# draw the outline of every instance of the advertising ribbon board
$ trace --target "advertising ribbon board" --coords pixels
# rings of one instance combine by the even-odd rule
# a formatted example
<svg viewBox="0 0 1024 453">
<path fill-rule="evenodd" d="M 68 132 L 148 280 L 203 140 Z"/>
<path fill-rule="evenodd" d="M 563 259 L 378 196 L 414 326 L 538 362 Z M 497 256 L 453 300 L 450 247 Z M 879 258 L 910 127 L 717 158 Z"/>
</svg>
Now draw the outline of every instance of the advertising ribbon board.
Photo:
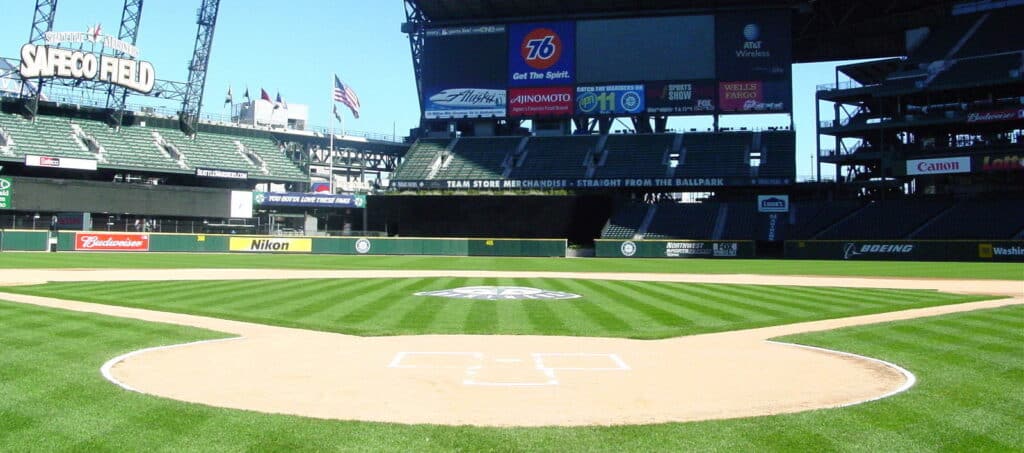
<svg viewBox="0 0 1024 453">
<path fill-rule="evenodd" d="M 13 207 L 12 203 L 13 183 L 10 178 L 0 178 L 0 209 L 12 209 Z"/>
<path fill-rule="evenodd" d="M 264 207 L 271 207 L 275 206 L 286 207 L 335 208 L 362 208 L 366 206 L 366 196 L 361 194 L 336 194 L 285 193 L 253 192 L 253 205 Z"/>
<path fill-rule="evenodd" d="M 572 87 L 549 87 L 547 88 L 517 88 L 509 90 L 509 117 L 533 117 L 572 116 L 574 107 Z"/>
</svg>

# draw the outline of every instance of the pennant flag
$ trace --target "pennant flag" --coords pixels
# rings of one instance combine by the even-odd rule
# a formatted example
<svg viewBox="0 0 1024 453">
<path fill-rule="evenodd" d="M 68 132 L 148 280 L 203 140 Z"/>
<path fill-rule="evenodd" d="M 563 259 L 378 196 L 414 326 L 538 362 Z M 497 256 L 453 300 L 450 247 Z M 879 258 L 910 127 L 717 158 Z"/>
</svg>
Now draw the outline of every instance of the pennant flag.
<svg viewBox="0 0 1024 453">
<path fill-rule="evenodd" d="M 333 114 L 336 120 L 340 122 L 341 121 L 342 121 L 339 111 L 338 113 L 337 105 L 334 105 L 333 108 Z"/>
<path fill-rule="evenodd" d="M 272 102 L 272 100 L 269 95 L 265 90 L 261 88 L 261 100 L 264 100 L 268 102 Z"/>
<path fill-rule="evenodd" d="M 341 81 L 335 73 L 334 80 L 333 99 L 335 102 L 339 102 L 349 107 L 354 117 L 357 119 L 359 118 L 360 104 L 359 98 L 353 89 Z"/>
<path fill-rule="evenodd" d="M 287 109 L 287 106 L 282 99 L 280 93 L 278 92 L 276 96 L 276 100 L 274 103 L 274 109 L 282 108 Z"/>
<path fill-rule="evenodd" d="M 225 101 L 225 105 L 229 105 L 233 103 L 233 98 L 232 89 L 230 85 L 229 84 L 229 89 L 228 89 Z"/>
<path fill-rule="evenodd" d="M 247 86 L 246 89 L 244 93 L 243 98 L 245 101 L 247 103 L 251 101 L 248 88 Z"/>
</svg>

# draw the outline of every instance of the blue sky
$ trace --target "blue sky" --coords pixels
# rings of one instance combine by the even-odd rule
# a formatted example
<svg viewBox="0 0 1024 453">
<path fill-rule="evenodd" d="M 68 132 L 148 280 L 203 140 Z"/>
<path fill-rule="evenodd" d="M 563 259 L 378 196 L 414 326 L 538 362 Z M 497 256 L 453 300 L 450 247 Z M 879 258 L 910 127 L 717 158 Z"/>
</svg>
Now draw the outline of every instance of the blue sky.
<svg viewBox="0 0 1024 453">
<path fill-rule="evenodd" d="M 279 92 L 287 102 L 310 105 L 310 124 L 324 127 L 330 122 L 332 77 L 335 72 L 358 92 L 362 105 L 361 119 L 354 119 L 346 112 L 346 129 L 391 134 L 395 129 L 400 137 L 418 124 L 419 110 L 408 39 L 399 29 L 405 18 L 401 0 L 358 1 L 354 0 L 298 0 L 287 2 L 276 0 L 229 0 L 221 2 L 206 86 L 203 113 L 228 115 L 223 103 L 229 84 L 238 103 L 247 86 L 254 99 L 264 87 L 273 97 Z M 200 0 L 149 0 L 144 5 L 138 43 L 140 58 L 152 62 L 160 79 L 186 82 L 196 34 L 195 19 Z M 797 174 L 802 177 L 810 176 L 815 137 L 814 86 L 834 80 L 833 63 L 794 66 L 794 119 L 798 133 Z M 102 24 L 104 34 L 117 36 L 123 0 L 64 0 L 59 3 L 54 28 L 58 31 L 82 31 L 97 23 Z M 35 0 L 3 0 L 4 27 L 0 28 L 0 56 L 18 58 L 21 46 L 28 41 Z M 788 120 L 775 115 L 766 117 L 742 116 L 722 120 L 722 126 L 753 127 L 788 124 Z M 700 126 L 704 120 L 676 122 L 675 127 Z"/>
</svg>

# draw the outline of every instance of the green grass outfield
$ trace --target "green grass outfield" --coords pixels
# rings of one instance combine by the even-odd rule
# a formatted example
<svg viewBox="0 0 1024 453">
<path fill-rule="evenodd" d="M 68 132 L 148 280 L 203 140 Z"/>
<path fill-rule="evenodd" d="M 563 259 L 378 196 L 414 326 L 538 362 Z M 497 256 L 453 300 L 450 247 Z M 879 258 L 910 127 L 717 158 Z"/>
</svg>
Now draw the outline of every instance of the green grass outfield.
<svg viewBox="0 0 1024 453">
<path fill-rule="evenodd" d="M 321 279 L 217 281 L 121 282 L 73 282 L 3 288 L 10 292 L 198 315 L 266 324 L 362 335 L 431 334 L 528 334 L 647 338 L 659 338 L 769 326 L 982 300 L 986 297 L 957 295 L 925 291 L 612 281 L 522 278 L 407 278 L 403 279 Z M 581 298 L 566 300 L 518 300 L 482 301 L 424 296 L 413 293 L 480 285 L 530 287 L 578 294 Z"/>
<path fill-rule="evenodd" d="M 810 275 L 991 279 L 1024 280 L 1024 263 L 908 262 L 787 260 L 677 259 L 571 259 L 525 258 L 381 256 L 202 254 L 143 253 L 40 253 L 0 252 L 0 268 L 270 268 L 293 269 L 407 269 L 532 271 L 702 273 L 725 274 Z"/>
<path fill-rule="evenodd" d="M 787 340 L 876 357 L 902 365 L 918 375 L 918 384 L 905 393 L 883 400 L 847 408 L 733 420 L 618 427 L 548 428 L 486 428 L 329 421 L 207 407 L 127 392 L 103 380 L 97 368 L 109 358 L 140 348 L 214 338 L 222 335 L 201 330 L 0 302 L 0 450 L 11 451 L 464 451 L 652 452 L 657 451 L 1019 451 L 1024 442 L 1024 307 L 1020 306 L 804 335 Z"/>
</svg>

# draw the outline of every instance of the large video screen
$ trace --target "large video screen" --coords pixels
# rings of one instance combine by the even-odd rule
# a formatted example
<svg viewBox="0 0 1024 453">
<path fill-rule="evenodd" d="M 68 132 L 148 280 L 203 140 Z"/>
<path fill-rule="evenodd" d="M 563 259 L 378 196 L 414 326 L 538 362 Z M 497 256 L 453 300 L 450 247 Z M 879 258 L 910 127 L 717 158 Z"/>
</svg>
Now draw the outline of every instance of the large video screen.
<svg viewBox="0 0 1024 453">
<path fill-rule="evenodd" d="M 474 118 L 563 118 L 575 116 L 695 115 L 754 113 L 783 113 L 792 111 L 791 30 L 791 10 L 764 10 L 701 15 L 543 22 L 433 28 L 426 31 L 421 64 L 424 114 L 425 119 Z"/>
<path fill-rule="evenodd" d="M 668 80 L 711 79 L 715 78 L 715 28 L 714 15 L 689 16 L 581 21 L 577 23 L 577 80 L 582 84 Z"/>
<path fill-rule="evenodd" d="M 427 32 L 422 53 L 422 80 L 424 115 L 426 119 L 457 118 L 506 117 L 507 86 L 506 29 L 504 25 L 431 29 Z"/>
</svg>

